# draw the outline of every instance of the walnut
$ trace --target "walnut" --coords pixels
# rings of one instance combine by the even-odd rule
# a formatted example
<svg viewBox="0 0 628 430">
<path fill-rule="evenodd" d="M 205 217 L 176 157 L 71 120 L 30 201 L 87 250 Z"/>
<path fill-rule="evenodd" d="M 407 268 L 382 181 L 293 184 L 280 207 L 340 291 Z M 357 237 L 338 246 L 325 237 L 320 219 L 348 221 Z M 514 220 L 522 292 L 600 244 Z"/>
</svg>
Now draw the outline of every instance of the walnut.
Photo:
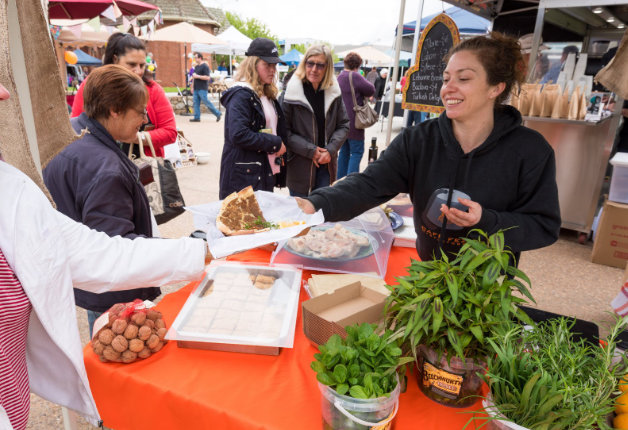
<svg viewBox="0 0 628 430">
<path fill-rule="evenodd" d="M 137 324 L 139 326 L 143 325 L 146 319 L 146 314 L 142 312 L 138 312 L 133 315 L 132 318 L 133 323 Z"/>
<path fill-rule="evenodd" d="M 149 309 L 147 314 L 147 318 L 153 321 L 155 321 L 162 318 L 162 316 L 161 312 L 151 309 Z"/>
<path fill-rule="evenodd" d="M 151 351 L 154 353 L 158 352 L 163 348 L 164 344 L 164 343 L 160 341 L 154 348 L 151 348 Z"/>
<path fill-rule="evenodd" d="M 113 340 L 115 336 L 115 335 L 112 330 L 106 329 L 100 332 L 98 336 L 98 340 L 103 344 L 106 345 L 110 345 Z"/>
<path fill-rule="evenodd" d="M 125 351 L 128 347 L 128 340 L 122 336 L 118 334 L 113 340 L 111 344 L 111 345 L 115 351 L 121 352 Z"/>
<path fill-rule="evenodd" d="M 113 324 L 117 319 L 117 315 L 112 313 L 110 313 L 109 316 L 109 321 L 106 325 L 107 328 L 111 328 L 113 325 Z"/>
<path fill-rule="evenodd" d="M 143 341 L 147 340 L 151 335 L 151 331 L 150 327 L 146 326 L 141 326 L 143 327 L 139 328 L 138 334 L 138 338 Z"/>
<path fill-rule="evenodd" d="M 129 343 L 129 350 L 136 353 L 141 352 L 145 345 L 143 341 L 139 339 L 131 339 Z"/>
<path fill-rule="evenodd" d="M 96 353 L 98 355 L 102 355 L 104 349 L 106 345 L 105 345 L 98 340 L 97 339 L 92 341 L 92 346 L 94 353 Z"/>
<path fill-rule="evenodd" d="M 155 321 L 155 328 L 158 329 L 165 328 L 166 326 L 163 320 L 164 319 L 159 319 Z"/>
<path fill-rule="evenodd" d="M 126 308 L 126 305 L 122 303 L 119 303 L 110 308 L 109 312 L 117 316 Z"/>
<path fill-rule="evenodd" d="M 137 358 L 137 353 L 134 352 L 129 350 L 127 350 L 123 352 L 121 357 L 123 362 L 128 364 L 136 360 Z"/>
<path fill-rule="evenodd" d="M 146 346 L 151 349 L 155 348 L 155 347 L 159 342 L 159 337 L 156 335 L 151 335 L 149 339 L 146 342 Z"/>
<path fill-rule="evenodd" d="M 138 353 L 138 357 L 144 359 L 149 358 L 152 353 L 150 349 L 146 347 L 145 347 Z"/>
<path fill-rule="evenodd" d="M 125 330 L 124 333 L 124 337 L 127 339 L 133 339 L 137 337 L 139 329 L 136 325 L 132 324 L 129 324 Z"/>
<path fill-rule="evenodd" d="M 113 323 L 112 330 L 115 334 L 119 335 L 123 334 L 127 327 L 127 323 L 126 320 L 122 319 L 118 319 Z"/>
<path fill-rule="evenodd" d="M 100 361 L 104 363 L 108 362 L 110 360 L 108 360 L 103 356 L 105 355 L 100 355 L 99 358 Z"/>
<path fill-rule="evenodd" d="M 120 354 L 118 351 L 114 350 L 112 346 L 108 345 L 103 351 L 103 355 L 107 360 L 114 361 L 118 360 L 120 356 Z"/>
<path fill-rule="evenodd" d="M 167 334 L 167 329 L 165 328 L 160 328 L 157 332 L 157 334 L 161 341 L 165 339 L 166 332 Z"/>
<path fill-rule="evenodd" d="M 144 325 L 142 326 L 149 327 L 151 329 L 153 329 L 155 327 L 154 323 L 155 322 L 149 319 L 146 319 Z"/>
</svg>

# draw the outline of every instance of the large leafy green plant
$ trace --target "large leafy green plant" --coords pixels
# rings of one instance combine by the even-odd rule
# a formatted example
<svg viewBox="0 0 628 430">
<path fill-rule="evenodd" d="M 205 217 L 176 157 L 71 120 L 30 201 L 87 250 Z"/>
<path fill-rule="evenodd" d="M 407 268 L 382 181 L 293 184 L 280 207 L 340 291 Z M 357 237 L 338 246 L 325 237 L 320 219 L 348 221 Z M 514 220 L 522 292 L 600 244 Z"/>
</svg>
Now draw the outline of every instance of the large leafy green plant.
<svg viewBox="0 0 628 430">
<path fill-rule="evenodd" d="M 400 366 L 413 361 L 413 358 L 401 358 L 402 351 L 391 338 L 393 333 L 389 330 L 385 331 L 381 336 L 376 333 L 377 326 L 365 323 L 361 325 L 349 326 L 345 328 L 347 336 L 345 341 L 338 335 L 332 335 L 326 344 L 319 346 L 319 353 L 314 355 L 315 361 L 311 362 L 311 367 L 317 374 L 317 381 L 334 389 L 338 394 L 350 396 L 359 399 L 366 399 L 387 396 L 397 387 L 397 372 Z"/>
<path fill-rule="evenodd" d="M 448 362 L 454 354 L 461 359 L 474 358 L 482 361 L 493 352 L 491 346 L 485 339 L 491 335 L 491 328 L 515 317 L 529 322 L 527 315 L 516 306 L 527 301 L 512 294 L 517 290 L 534 303 L 533 298 L 529 291 L 530 281 L 526 275 L 514 266 L 514 254 L 505 248 L 503 230 L 489 236 L 481 230 L 473 230 L 469 233 L 476 235 L 478 239 L 466 238 L 456 258 L 452 260 L 444 254 L 437 260 L 421 262 L 413 261 L 410 267 L 408 276 L 397 278 L 399 285 L 387 286 L 391 293 L 386 301 L 387 327 L 394 330 L 393 339 L 401 338 L 416 356 L 417 346 L 423 344 L 435 350 L 440 358 L 445 352 Z"/>
<path fill-rule="evenodd" d="M 489 386 L 492 401 L 502 418 L 532 430 L 556 429 L 573 430 L 587 430 L 592 428 L 611 429 L 605 421 L 614 408 L 613 393 L 616 389 L 618 376 L 625 372 L 626 358 L 617 363 L 613 364 L 617 339 L 625 324 L 621 318 L 617 318 L 605 343 L 600 346 L 590 344 L 584 339 L 576 341 L 571 331 L 575 322 L 560 318 L 542 323 L 527 333 L 521 326 L 508 325 L 496 331 L 495 337 L 488 340 L 496 352 L 495 356 L 489 358 L 487 375 L 481 376 Z"/>
</svg>

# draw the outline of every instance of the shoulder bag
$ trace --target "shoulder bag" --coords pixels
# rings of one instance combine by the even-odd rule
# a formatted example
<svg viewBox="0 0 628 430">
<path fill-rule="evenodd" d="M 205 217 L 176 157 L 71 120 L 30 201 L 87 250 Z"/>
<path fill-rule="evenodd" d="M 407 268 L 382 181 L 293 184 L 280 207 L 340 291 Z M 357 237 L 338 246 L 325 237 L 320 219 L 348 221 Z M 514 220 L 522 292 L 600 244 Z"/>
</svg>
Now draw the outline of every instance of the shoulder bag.
<svg viewBox="0 0 628 430">
<path fill-rule="evenodd" d="M 153 175 L 154 181 L 144 186 L 149 202 L 152 211 L 158 224 L 162 224 L 172 219 L 185 212 L 184 207 L 185 204 L 178 183 L 176 173 L 170 161 L 159 157 L 151 156 L 147 156 L 144 151 L 144 142 L 147 142 L 153 154 L 156 154 L 149 133 L 139 131 L 138 135 L 140 142 L 140 157 L 136 158 L 132 153 L 134 144 L 130 144 L 129 152 L 128 156 L 138 167 L 145 163 L 149 164 Z"/>
<path fill-rule="evenodd" d="M 365 97 L 364 99 L 364 106 L 359 106 L 356 99 L 355 92 L 353 84 L 352 75 L 353 72 L 349 72 L 349 77 L 354 106 L 353 109 L 355 113 L 355 129 L 364 129 L 368 128 L 374 124 L 378 121 L 378 114 L 369 104 Z"/>
</svg>

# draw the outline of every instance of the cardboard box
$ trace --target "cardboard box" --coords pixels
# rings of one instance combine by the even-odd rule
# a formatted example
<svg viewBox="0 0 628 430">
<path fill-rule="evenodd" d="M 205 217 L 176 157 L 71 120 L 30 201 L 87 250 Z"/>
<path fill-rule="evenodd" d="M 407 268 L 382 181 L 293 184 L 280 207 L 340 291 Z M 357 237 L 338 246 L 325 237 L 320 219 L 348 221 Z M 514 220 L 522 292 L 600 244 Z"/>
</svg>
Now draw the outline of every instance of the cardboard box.
<svg viewBox="0 0 628 430">
<path fill-rule="evenodd" d="M 338 334 L 344 339 L 347 334 L 343 327 L 354 324 L 369 323 L 374 324 L 378 323 L 383 319 L 384 303 L 387 296 L 363 286 L 360 282 L 356 282 L 336 290 L 332 293 L 322 295 L 306 301 L 302 303 L 304 332 L 309 341 L 315 346 L 326 343 L 333 334 Z"/>
<path fill-rule="evenodd" d="M 625 269 L 628 261 L 628 205 L 606 200 L 605 202 L 598 228 L 592 254 L 592 262 L 619 268 Z"/>
<path fill-rule="evenodd" d="M 626 265 L 626 270 L 624 274 L 623 280 L 624 284 L 626 282 L 628 282 L 628 261 Z"/>
</svg>

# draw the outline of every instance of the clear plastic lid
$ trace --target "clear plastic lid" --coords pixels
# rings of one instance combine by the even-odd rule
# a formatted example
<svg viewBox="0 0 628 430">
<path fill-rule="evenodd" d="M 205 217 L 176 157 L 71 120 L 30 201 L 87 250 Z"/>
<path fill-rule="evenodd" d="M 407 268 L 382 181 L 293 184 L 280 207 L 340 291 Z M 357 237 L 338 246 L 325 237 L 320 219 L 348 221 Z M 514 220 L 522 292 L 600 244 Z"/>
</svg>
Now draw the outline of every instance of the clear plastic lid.
<svg viewBox="0 0 628 430">
<path fill-rule="evenodd" d="M 301 236 L 280 242 L 271 259 L 271 264 L 293 264 L 311 270 L 340 273 L 357 273 L 375 277 L 384 278 L 386 271 L 390 250 L 394 239 L 394 234 L 387 216 L 380 208 L 376 207 L 349 221 L 336 223 L 327 223 L 311 228 L 305 236 Z"/>
<path fill-rule="evenodd" d="M 212 262 L 206 275 L 188 299 L 166 335 L 166 339 L 190 341 L 291 348 L 293 344 L 301 280 L 301 270 L 292 266 L 272 266 L 261 264 L 245 264 L 237 262 Z"/>
</svg>

